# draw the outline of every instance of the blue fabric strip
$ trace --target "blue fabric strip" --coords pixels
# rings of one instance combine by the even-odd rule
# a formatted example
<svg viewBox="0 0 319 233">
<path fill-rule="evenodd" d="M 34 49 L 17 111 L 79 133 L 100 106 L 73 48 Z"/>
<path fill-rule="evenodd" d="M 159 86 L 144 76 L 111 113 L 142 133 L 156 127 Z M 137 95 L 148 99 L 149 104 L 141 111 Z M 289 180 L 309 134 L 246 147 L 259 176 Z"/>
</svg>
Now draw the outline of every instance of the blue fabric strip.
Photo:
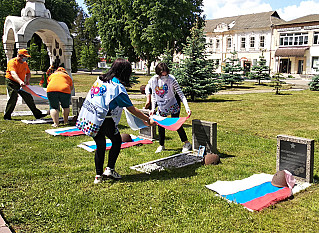
<svg viewBox="0 0 319 233">
<path fill-rule="evenodd" d="M 275 192 L 281 189 L 272 185 L 271 182 L 266 182 L 262 184 L 246 190 L 240 191 L 236 193 L 222 196 L 231 201 L 242 204 L 252 200 L 263 196 L 267 194 Z"/>
</svg>

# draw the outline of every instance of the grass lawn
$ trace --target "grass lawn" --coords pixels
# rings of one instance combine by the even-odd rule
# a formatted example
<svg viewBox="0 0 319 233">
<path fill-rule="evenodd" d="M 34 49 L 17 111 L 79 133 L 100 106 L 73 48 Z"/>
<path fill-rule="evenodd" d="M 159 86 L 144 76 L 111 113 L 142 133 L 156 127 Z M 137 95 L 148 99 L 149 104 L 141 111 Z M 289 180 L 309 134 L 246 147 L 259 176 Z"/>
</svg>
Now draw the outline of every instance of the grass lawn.
<svg viewBox="0 0 319 233">
<path fill-rule="evenodd" d="M 0 113 L 0 210 L 6 221 L 15 232 L 317 232 L 319 223 L 319 193 L 318 184 L 314 184 L 305 191 L 297 194 L 292 198 L 258 212 L 250 212 L 239 205 L 228 202 L 216 196 L 204 186 L 219 180 L 229 180 L 242 179 L 257 173 L 275 174 L 276 170 L 276 135 L 283 134 L 315 139 L 314 176 L 318 179 L 319 160 L 318 155 L 319 123 L 318 92 L 305 91 L 289 92 L 277 96 L 273 93 L 234 95 L 213 95 L 207 101 L 189 102 L 193 117 L 184 124 L 187 135 L 191 139 L 191 119 L 199 119 L 218 123 L 218 149 L 223 163 L 215 166 L 194 165 L 179 169 L 153 173 L 149 175 L 140 173 L 128 167 L 179 153 L 182 145 L 176 132 L 167 131 L 166 150 L 160 154 L 155 154 L 158 143 L 122 149 L 115 168 L 124 178 L 119 181 L 107 181 L 98 185 L 93 184 L 95 174 L 94 161 L 94 154 L 77 147 L 79 143 L 92 140 L 89 136 L 66 137 L 53 137 L 43 131 L 51 125 L 25 125 L 19 119 L 32 119 L 32 117 L 14 117 L 15 121 L 4 121 Z M 97 76 L 92 75 L 85 77 L 74 76 L 76 90 L 86 92 Z M 124 116 L 120 123 L 120 132 L 139 134 L 129 129 Z M 149 78 L 141 77 L 141 82 L 129 91 L 136 92 L 141 84 L 145 84 Z M 182 116 L 187 115 L 182 108 Z"/>
</svg>

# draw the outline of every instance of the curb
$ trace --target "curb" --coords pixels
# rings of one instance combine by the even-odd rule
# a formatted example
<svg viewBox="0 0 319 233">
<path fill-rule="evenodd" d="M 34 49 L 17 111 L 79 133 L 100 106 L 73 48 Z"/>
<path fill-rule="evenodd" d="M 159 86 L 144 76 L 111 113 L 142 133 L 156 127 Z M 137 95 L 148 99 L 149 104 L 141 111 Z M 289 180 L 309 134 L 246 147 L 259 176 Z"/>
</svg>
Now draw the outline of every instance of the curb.
<svg viewBox="0 0 319 233">
<path fill-rule="evenodd" d="M 11 231 L 4 220 L 0 214 L 0 233 L 11 233 Z"/>
</svg>

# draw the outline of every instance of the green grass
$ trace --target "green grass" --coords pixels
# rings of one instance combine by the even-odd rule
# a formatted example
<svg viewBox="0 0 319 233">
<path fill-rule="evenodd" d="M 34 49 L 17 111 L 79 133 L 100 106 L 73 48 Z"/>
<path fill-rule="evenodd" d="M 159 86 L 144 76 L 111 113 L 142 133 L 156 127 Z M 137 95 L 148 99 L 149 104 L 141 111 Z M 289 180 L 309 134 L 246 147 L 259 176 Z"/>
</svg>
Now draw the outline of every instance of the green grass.
<svg viewBox="0 0 319 233">
<path fill-rule="evenodd" d="M 239 205 L 228 202 L 215 196 L 213 192 L 204 187 L 218 180 L 232 180 L 246 178 L 251 175 L 262 172 L 272 174 L 276 173 L 276 135 L 284 134 L 315 139 L 314 175 L 318 179 L 318 145 L 319 133 L 318 104 L 319 92 L 301 91 L 299 92 L 286 92 L 282 96 L 271 93 L 236 95 L 214 95 L 204 102 L 189 102 L 192 113 L 192 119 L 199 119 L 218 123 L 218 150 L 221 156 L 222 164 L 211 166 L 194 165 L 179 169 L 153 173 L 149 175 L 140 173 L 128 167 L 179 153 L 182 145 L 176 132 L 167 131 L 166 146 L 167 150 L 159 154 L 155 154 L 158 143 L 122 149 L 115 168 L 124 178 L 118 182 L 107 181 L 99 185 L 92 184 L 95 175 L 94 162 L 94 154 L 77 147 L 79 143 L 91 140 L 88 136 L 66 137 L 53 137 L 44 132 L 51 125 L 24 125 L 19 119 L 29 119 L 33 117 L 14 117 L 17 121 L 4 121 L 0 114 L 0 210 L 10 227 L 17 232 L 316 232 L 319 222 L 319 191 L 317 183 L 297 195 L 292 199 L 279 203 L 260 212 L 249 212 Z M 86 92 L 97 76 L 74 76 L 76 90 L 82 90 Z M 124 116 L 120 123 L 120 132 L 138 134 L 128 127 Z M 149 77 L 141 77 L 140 83 L 132 88 L 131 92 L 137 92 L 140 85 L 145 84 Z M 191 119 L 185 123 L 186 134 L 191 140 Z M 187 114 L 182 109 L 182 116 Z"/>
</svg>

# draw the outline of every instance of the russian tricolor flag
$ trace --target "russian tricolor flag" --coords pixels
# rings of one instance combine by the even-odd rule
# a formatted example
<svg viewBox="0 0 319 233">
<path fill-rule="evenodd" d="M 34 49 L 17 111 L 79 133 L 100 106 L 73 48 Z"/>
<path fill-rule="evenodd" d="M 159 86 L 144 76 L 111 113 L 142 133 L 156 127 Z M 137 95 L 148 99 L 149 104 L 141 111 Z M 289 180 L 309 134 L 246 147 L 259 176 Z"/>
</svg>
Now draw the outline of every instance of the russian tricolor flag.
<svg viewBox="0 0 319 233">
<path fill-rule="evenodd" d="M 47 95 L 47 93 L 44 88 L 43 88 L 39 86 L 35 86 L 27 85 L 22 87 L 21 86 L 22 90 L 23 90 L 34 96 L 47 100 L 48 100 Z"/>
<path fill-rule="evenodd" d="M 271 183 L 273 175 L 267 174 L 261 173 L 263 174 L 256 174 L 242 180 L 228 181 L 218 181 L 210 185 L 206 185 L 206 187 L 216 192 L 220 195 L 228 200 L 242 205 L 248 209 L 254 211 L 259 211 L 267 207 L 285 199 L 292 195 L 292 191 L 290 188 L 286 187 L 281 188 L 273 186 Z"/>
<path fill-rule="evenodd" d="M 172 118 L 157 116 L 159 115 L 155 115 L 151 117 L 156 123 L 157 124 L 162 127 L 169 130 L 173 131 L 177 131 L 184 123 L 189 117 Z"/>
</svg>

